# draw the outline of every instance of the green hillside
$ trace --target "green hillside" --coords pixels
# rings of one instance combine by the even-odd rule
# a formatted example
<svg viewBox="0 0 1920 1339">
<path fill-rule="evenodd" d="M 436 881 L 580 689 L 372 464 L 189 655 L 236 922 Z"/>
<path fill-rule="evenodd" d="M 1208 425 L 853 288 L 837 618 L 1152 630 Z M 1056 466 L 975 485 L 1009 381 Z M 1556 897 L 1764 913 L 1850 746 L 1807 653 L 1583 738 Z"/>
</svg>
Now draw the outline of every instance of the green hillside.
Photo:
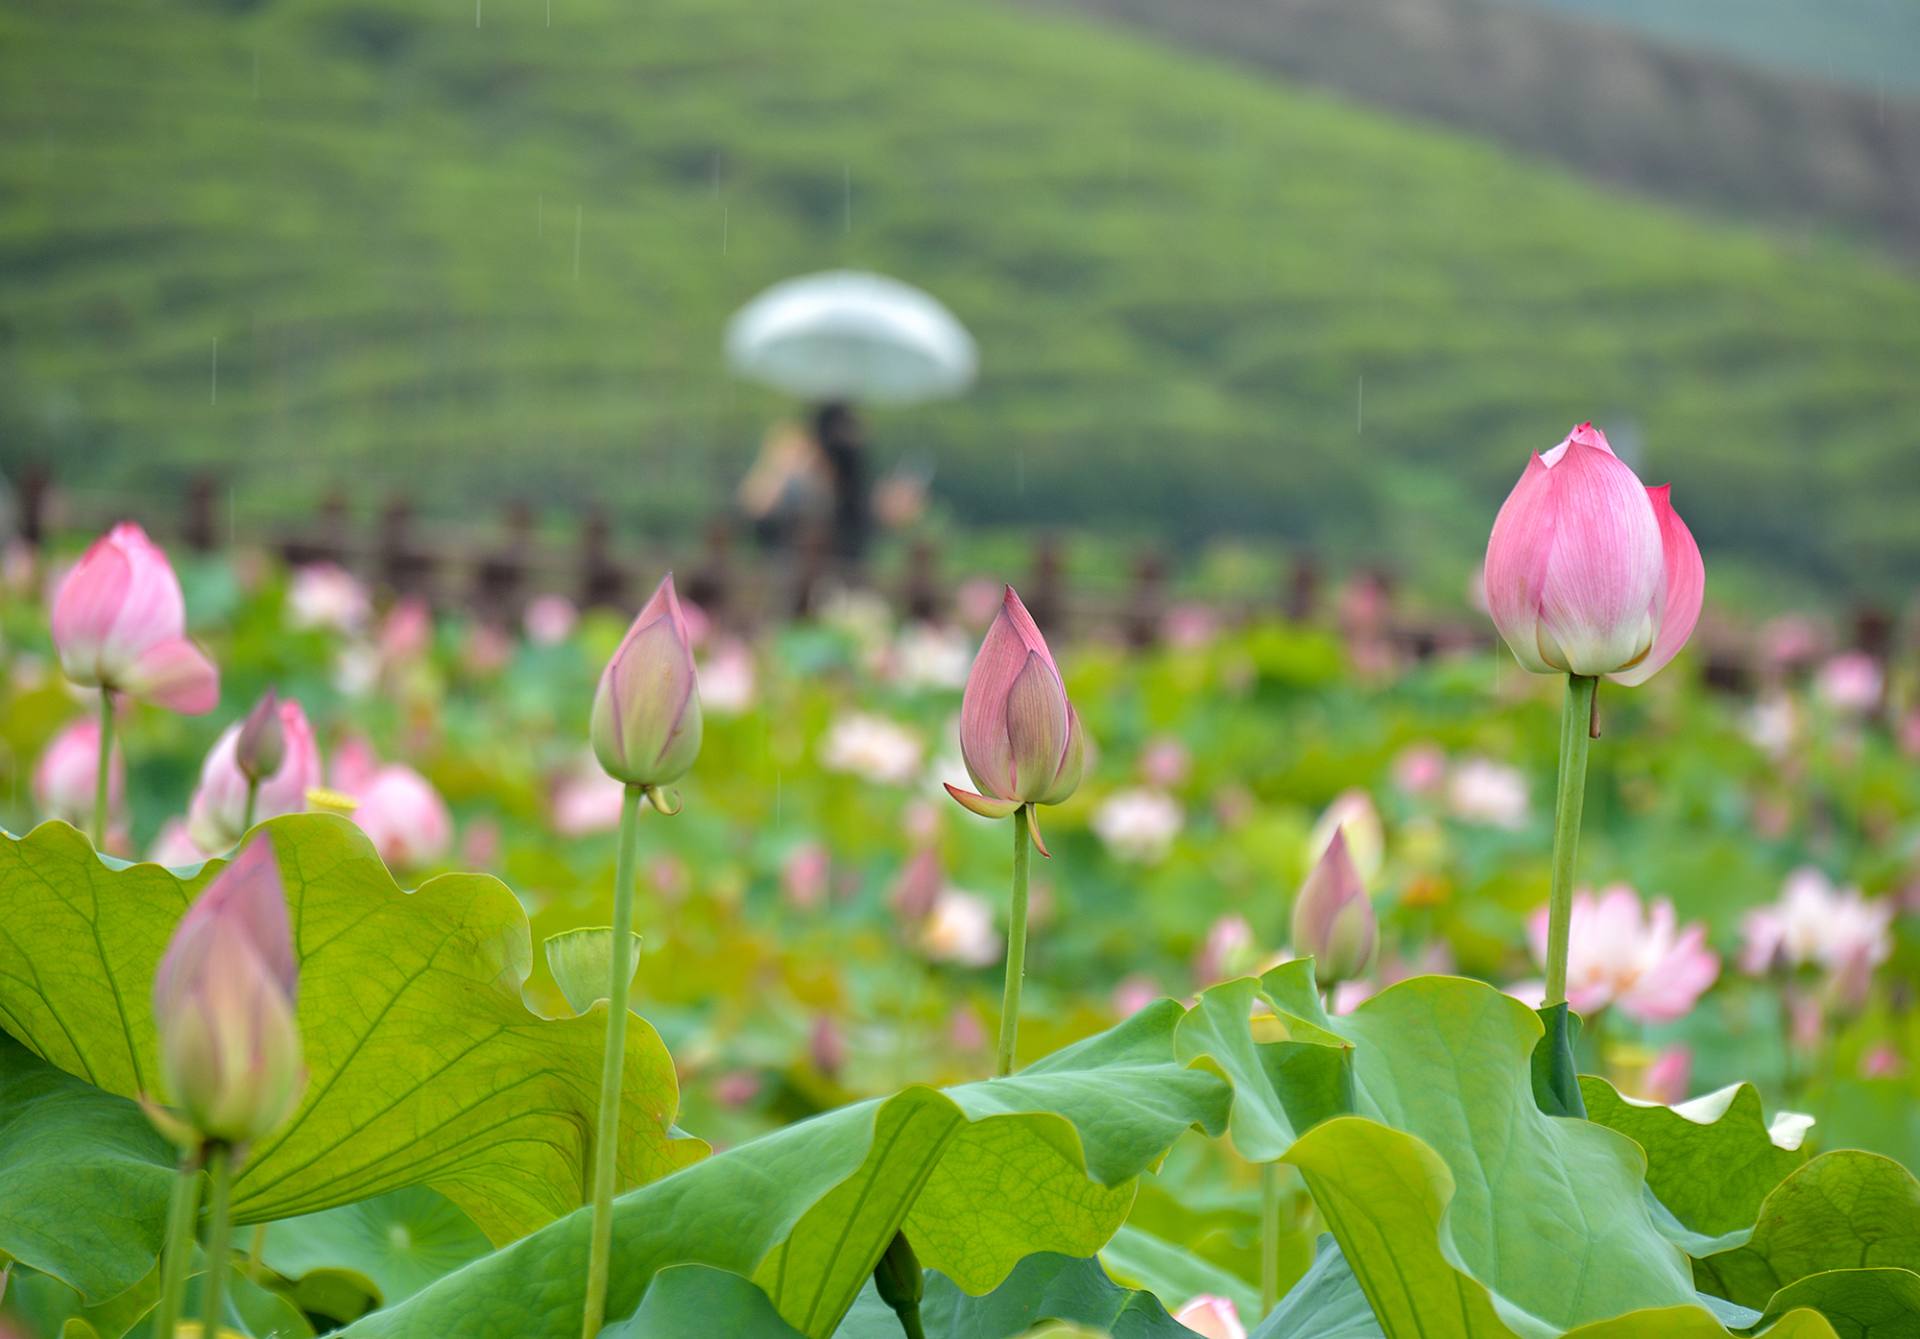
<svg viewBox="0 0 1920 1339">
<path fill-rule="evenodd" d="M 404 5 L 373 0 L 22 0 L 0 15 L 0 466 L 42 457 L 71 485 L 129 501 L 211 463 L 229 472 L 241 525 L 262 525 L 340 484 L 367 502 L 407 489 L 427 515 L 462 516 L 511 492 L 559 507 L 605 498 L 632 522 L 689 529 L 726 495 L 780 401 L 724 379 L 717 352 L 725 316 L 765 283 L 796 271 L 853 263 L 913 278 L 944 298 L 981 338 L 984 382 L 967 402 L 878 418 L 881 446 L 930 452 L 941 496 L 964 520 L 1052 519 L 1178 538 L 1249 531 L 1456 576 L 1526 456 L 1582 416 L 1634 430 L 1710 554 L 1806 578 L 1891 590 L 1920 570 L 1920 287 L 1893 266 L 1692 221 L 1483 148 L 1084 24 L 960 0 L 648 0 L 512 0 Z"/>
</svg>

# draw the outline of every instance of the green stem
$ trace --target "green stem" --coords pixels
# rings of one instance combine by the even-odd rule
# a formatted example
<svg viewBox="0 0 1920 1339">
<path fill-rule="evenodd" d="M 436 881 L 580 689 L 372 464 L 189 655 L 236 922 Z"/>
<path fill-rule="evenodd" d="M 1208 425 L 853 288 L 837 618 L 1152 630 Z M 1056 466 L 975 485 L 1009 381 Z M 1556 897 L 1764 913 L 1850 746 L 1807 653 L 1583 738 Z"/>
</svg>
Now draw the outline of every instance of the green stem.
<svg viewBox="0 0 1920 1339">
<path fill-rule="evenodd" d="M 1023 806 L 1015 812 L 1012 881 L 1012 904 L 1006 955 L 1005 979 L 996 1071 L 999 1076 L 1007 1076 L 1013 1071 L 1023 981 L 1027 934 L 1030 846 L 1030 809 Z"/>
<path fill-rule="evenodd" d="M 230 1146 L 216 1142 L 208 1148 L 208 1166 L 211 1183 L 206 1251 L 206 1271 L 203 1281 L 203 1339 L 213 1339 L 221 1333 L 223 1292 L 230 1263 L 230 1224 L 229 1212 L 232 1171 L 232 1154 Z"/>
<path fill-rule="evenodd" d="M 1261 1318 L 1272 1312 L 1279 1299 L 1280 1183 L 1276 1162 L 1266 1162 L 1261 1167 Z"/>
<path fill-rule="evenodd" d="M 264 1272 L 264 1263 L 263 1258 L 269 1222 L 263 1221 L 256 1225 L 252 1234 L 248 1254 L 247 1277 L 257 1285 L 261 1283 Z"/>
<path fill-rule="evenodd" d="M 108 824 L 111 765 L 114 722 L 111 690 L 103 687 L 100 696 L 101 710 L 98 758 L 92 831 L 92 839 L 96 850 L 104 850 L 104 838 Z"/>
<path fill-rule="evenodd" d="M 603 1325 L 610 1265 L 612 1206 L 616 1185 L 622 1083 L 629 990 L 632 973 L 632 909 L 637 855 L 639 807 L 645 788 L 628 785 L 624 795 L 616 869 L 605 1050 L 595 1142 L 591 1232 L 582 1339 L 594 1339 Z"/>
<path fill-rule="evenodd" d="M 259 786 L 259 779 L 249 777 L 243 814 L 242 833 L 247 832 L 253 825 L 256 809 Z"/>
<path fill-rule="evenodd" d="M 1590 727 L 1597 679 L 1591 676 L 1569 675 L 1561 722 L 1560 759 L 1556 801 L 1549 926 L 1544 1004 L 1549 1007 L 1565 1001 L 1573 881 L 1585 789 Z"/>
<path fill-rule="evenodd" d="M 160 1294 L 150 1335 L 154 1339 L 171 1339 L 181 1314 L 186 1280 L 194 1244 L 194 1229 L 200 1191 L 201 1158 L 198 1152 L 182 1154 L 171 1197 L 161 1276 Z"/>
</svg>

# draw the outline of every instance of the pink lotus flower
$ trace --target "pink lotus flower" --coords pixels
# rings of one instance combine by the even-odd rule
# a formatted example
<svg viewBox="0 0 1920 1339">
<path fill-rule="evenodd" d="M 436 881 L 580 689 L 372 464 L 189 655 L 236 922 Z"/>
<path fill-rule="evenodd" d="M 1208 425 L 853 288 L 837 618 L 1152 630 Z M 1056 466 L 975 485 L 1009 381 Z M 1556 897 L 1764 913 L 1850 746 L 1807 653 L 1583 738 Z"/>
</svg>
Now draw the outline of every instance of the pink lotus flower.
<svg viewBox="0 0 1920 1339">
<path fill-rule="evenodd" d="M 597 759 L 607 774 L 628 785 L 652 788 L 671 784 L 689 771 L 701 747 L 702 721 L 689 623 L 668 573 L 639 614 L 601 675 L 592 710 L 590 736 Z"/>
<path fill-rule="evenodd" d="M 1490 615 L 1519 662 L 1532 672 L 1604 675 L 1628 686 L 1643 683 L 1676 656 L 1697 623 L 1704 591 L 1704 569 L 1697 545 L 1670 503 L 1668 486 L 1647 489 L 1592 425 L 1584 422 L 1547 454 L 1534 456 L 1495 520 L 1486 556 L 1485 579 Z"/>
<path fill-rule="evenodd" d="M 154 1010 L 164 1087 L 186 1122 L 200 1137 L 244 1143 L 271 1132 L 294 1110 L 304 1087 L 300 1038 L 295 1019 L 296 965 L 282 886 L 269 838 L 255 841 L 201 893 L 182 918 L 159 965 L 154 982 Z"/>
<path fill-rule="evenodd" d="M 92 546 L 62 582 L 52 604 L 52 633 L 65 674 L 76 683 L 147 700 L 186 714 L 205 714 L 219 702 L 219 676 L 214 664 L 184 636 L 184 598 L 166 556 L 136 524 L 122 522 Z"/>
<path fill-rule="evenodd" d="M 553 646 L 565 641 L 572 633 L 578 621 L 578 608 L 566 597 L 556 594 L 542 594 L 529 601 L 523 616 L 523 626 L 529 641 L 538 646 Z"/>
<path fill-rule="evenodd" d="M 1691 1049 L 1682 1043 L 1664 1048 L 1647 1067 L 1640 1081 L 1639 1088 L 1642 1096 L 1647 1100 L 1668 1106 L 1680 1105 L 1687 1099 L 1691 1080 L 1693 1054 Z"/>
<path fill-rule="evenodd" d="M 176 868 L 199 865 L 209 854 L 191 839 L 185 820 L 177 817 L 165 821 L 147 852 L 145 860 L 170 868 Z"/>
<path fill-rule="evenodd" d="M 34 768 L 33 790 L 36 806 L 44 817 L 61 820 L 83 829 L 93 816 L 99 772 L 100 722 L 91 716 L 71 722 L 54 736 Z M 116 741 L 109 759 L 108 794 L 108 815 L 118 815 L 124 808 L 126 784 L 124 759 Z"/>
<path fill-rule="evenodd" d="M 1884 679 L 1879 663 L 1866 652 L 1856 650 L 1839 653 L 1821 667 L 1816 682 L 1816 693 L 1825 704 L 1837 711 L 1858 715 L 1868 714 L 1877 708 L 1883 695 Z"/>
<path fill-rule="evenodd" d="M 831 771 L 849 773 L 877 783 L 903 785 L 919 777 L 923 750 L 920 738 L 913 731 L 885 717 L 859 711 L 846 713 L 833 721 L 820 745 L 821 763 Z"/>
<path fill-rule="evenodd" d="M 919 942 L 920 949 L 929 959 L 982 968 L 1000 961 L 1003 941 L 993 925 L 993 913 L 987 902 L 970 893 L 948 887 L 940 893 L 921 931 Z"/>
<path fill-rule="evenodd" d="M 1253 967 L 1258 956 L 1254 932 L 1245 917 L 1237 913 L 1229 913 L 1220 917 L 1210 926 L 1195 965 L 1196 978 L 1203 984 L 1208 985 L 1243 975 Z"/>
<path fill-rule="evenodd" d="M 800 910 L 814 910 L 823 905 L 830 890 L 831 860 L 826 848 L 818 843 L 808 841 L 791 851 L 782 863 L 781 878 L 783 895 L 789 904 Z"/>
<path fill-rule="evenodd" d="M 323 629 L 344 633 L 354 633 L 364 627 L 371 615 L 371 601 L 364 586 L 350 573 L 336 564 L 320 563 L 299 567 L 291 576 L 286 603 L 287 621 L 296 629 Z"/>
<path fill-rule="evenodd" d="M 1829 972 L 1850 997 L 1862 998 L 1873 969 L 1890 958 L 1893 946 L 1891 929 L 1895 908 L 1890 899 L 1867 899 L 1856 888 L 1838 889 L 1820 870 L 1805 866 L 1789 875 L 1778 901 L 1748 913 L 1743 923 L 1745 942 L 1740 961 L 1741 971 L 1758 976 L 1778 967 L 1818 966 Z"/>
<path fill-rule="evenodd" d="M 1446 780 L 1448 763 L 1445 751 L 1438 744 L 1424 743 L 1410 746 L 1397 755 L 1392 764 L 1392 775 L 1395 786 L 1408 795 L 1417 796 L 1429 795 L 1439 790 Z"/>
<path fill-rule="evenodd" d="M 1204 1339 L 1247 1339 L 1247 1332 L 1238 1315 L 1236 1305 L 1228 1298 L 1204 1294 L 1192 1298 L 1175 1313 L 1173 1319 Z"/>
<path fill-rule="evenodd" d="M 1575 894 L 1571 913 L 1567 989 L 1569 1005 L 1578 1013 L 1592 1013 L 1611 1004 L 1643 1022 L 1666 1022 L 1684 1017 L 1719 975 L 1719 957 L 1705 946 L 1706 926 L 1696 922 L 1678 930 L 1672 901 L 1656 898 L 1647 914 L 1633 888 L 1617 883 L 1596 895 L 1583 891 Z M 1529 921 L 1529 937 L 1536 962 L 1546 962 L 1549 914 L 1543 906 Z"/>
<path fill-rule="evenodd" d="M 1464 822 L 1510 830 L 1522 828 L 1528 820 L 1530 803 L 1526 776 L 1517 769 L 1489 758 L 1474 756 L 1461 761 L 1454 769 L 1448 784 L 1448 805 L 1453 814 Z"/>
<path fill-rule="evenodd" d="M 945 882 L 945 872 L 936 847 L 929 845 L 920 848 L 912 855 L 896 879 L 889 895 L 889 900 L 897 917 L 906 925 L 917 925 L 931 913 Z"/>
<path fill-rule="evenodd" d="M 390 609 L 379 630 L 377 645 L 381 662 L 388 667 L 406 664 L 425 655 L 431 646 L 434 630 L 431 610 L 425 599 L 415 596 L 401 599 Z"/>
<path fill-rule="evenodd" d="M 453 819 L 441 795 L 419 772 L 402 764 L 381 764 L 363 739 L 349 738 L 336 750 L 331 786 L 356 802 L 351 818 L 367 834 L 383 862 L 396 869 L 436 863 L 445 857 L 453 842 Z"/>
<path fill-rule="evenodd" d="M 1345 830 L 1338 827 L 1298 895 L 1292 911 L 1292 944 L 1295 954 L 1314 957 L 1316 979 L 1322 987 L 1362 976 L 1371 964 L 1377 944 L 1378 924 L 1360 875 L 1350 855 Z"/>
<path fill-rule="evenodd" d="M 244 836 L 249 781 L 240 759 L 242 742 L 246 739 L 249 722 L 236 723 L 222 733 L 205 760 L 188 815 L 188 829 L 193 841 L 205 852 L 226 851 Z M 278 763 L 259 782 L 253 810 L 254 822 L 305 810 L 307 792 L 323 784 L 321 760 L 312 730 L 298 701 L 266 699 L 282 739 L 277 760 L 267 756 L 261 761 Z"/>
<path fill-rule="evenodd" d="M 963 696 L 959 731 L 963 760 L 979 794 L 947 784 L 948 792 L 965 807 L 988 818 L 1006 817 L 1025 804 L 1061 804 L 1078 788 L 1085 757 L 1085 735 L 1043 636 L 1010 585 L 969 673 Z"/>
<path fill-rule="evenodd" d="M 737 716 L 752 708 L 756 696 L 757 679 L 753 653 L 745 643 L 736 638 L 714 639 L 698 671 L 702 707 L 720 716 Z"/>
<path fill-rule="evenodd" d="M 556 778 L 551 789 L 549 804 L 550 821 L 558 835 L 576 837 L 617 830 L 624 802 L 625 786 L 600 770 L 590 751 Z"/>
<path fill-rule="evenodd" d="M 1148 742 L 1141 755 L 1140 770 L 1146 782 L 1152 786 L 1169 790 L 1179 787 L 1187 780 L 1191 769 L 1191 755 L 1184 743 L 1174 736 L 1160 736 Z"/>
</svg>

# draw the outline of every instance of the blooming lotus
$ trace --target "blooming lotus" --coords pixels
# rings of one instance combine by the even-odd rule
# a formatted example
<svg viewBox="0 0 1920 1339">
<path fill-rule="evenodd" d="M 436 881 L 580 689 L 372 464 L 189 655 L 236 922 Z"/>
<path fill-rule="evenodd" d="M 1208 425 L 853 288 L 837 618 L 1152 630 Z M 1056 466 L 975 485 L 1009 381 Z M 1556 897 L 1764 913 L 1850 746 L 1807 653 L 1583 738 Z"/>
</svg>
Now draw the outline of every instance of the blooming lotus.
<svg viewBox="0 0 1920 1339">
<path fill-rule="evenodd" d="M 248 762 L 257 769 L 272 763 L 258 778 L 253 800 L 254 821 L 305 810 L 307 791 L 322 785 L 323 773 L 318 748 L 303 710 L 297 700 L 278 700 L 271 694 L 262 702 L 279 737 L 277 757 L 262 752 L 260 743 L 249 738 L 250 727 L 258 734 L 266 729 L 254 716 L 225 730 L 208 754 L 188 814 L 188 829 L 194 843 L 204 852 L 224 851 L 238 841 L 246 831 L 249 787 Z"/>
<path fill-rule="evenodd" d="M 1002 941 L 994 927 L 992 910 L 985 900 L 959 889 L 947 888 L 938 895 L 919 936 L 920 949 L 931 959 L 975 967 L 989 966 L 1001 957 Z"/>
<path fill-rule="evenodd" d="M 831 771 L 849 773 L 877 783 L 903 785 L 919 777 L 922 760 L 921 738 L 905 727 L 884 717 L 864 712 L 853 712 L 834 720 L 821 744 L 821 763 Z"/>
<path fill-rule="evenodd" d="M 430 864 L 443 860 L 452 845 L 453 821 L 447 805 L 433 785 L 415 769 L 398 763 L 382 766 L 350 793 L 356 802 L 351 819 L 366 832 L 383 862 L 396 869 Z"/>
<path fill-rule="evenodd" d="M 1818 869 L 1802 868 L 1791 873 L 1776 903 L 1749 912 L 1743 924 L 1745 943 L 1740 961 L 1741 970 L 1755 976 L 1777 967 L 1819 966 L 1838 976 L 1867 974 L 1892 955 L 1893 902 L 1867 899 L 1856 889 L 1840 890 Z"/>
<path fill-rule="evenodd" d="M 55 735 L 33 769 L 33 793 L 36 806 L 43 816 L 82 826 L 93 813 L 99 772 L 100 724 L 96 719 L 86 718 L 72 722 Z M 110 755 L 108 782 L 109 814 L 118 814 L 124 807 L 126 781 L 124 759 L 116 743 Z"/>
<path fill-rule="evenodd" d="M 1092 827 L 1112 855 L 1121 861 L 1155 864 L 1166 856 L 1184 824 L 1184 813 L 1178 801 L 1166 792 L 1146 787 L 1137 787 L 1116 792 L 1103 801 L 1092 818 Z"/>
<path fill-rule="evenodd" d="M 147 700 L 186 714 L 205 714 L 219 702 L 219 676 L 214 664 L 184 635 L 185 615 L 182 589 L 165 555 L 135 523 L 121 523 L 95 542 L 62 582 L 52 604 L 52 632 L 64 672 L 74 683 Z"/>
<path fill-rule="evenodd" d="M 300 1039 L 295 1018 L 296 967 L 283 891 L 270 840 L 263 837 L 253 843 L 203 891 L 179 922 L 156 973 L 153 992 L 162 1081 L 182 1120 L 201 1138 L 243 1144 L 273 1131 L 297 1105 L 304 1085 Z"/>
<path fill-rule="evenodd" d="M 287 592 L 286 611 L 289 623 L 296 629 L 323 629 L 344 633 L 354 633 L 364 627 L 371 615 L 371 600 L 364 586 L 347 570 L 332 562 L 304 565 L 293 572 Z"/>
<path fill-rule="evenodd" d="M 1705 571 L 1697 545 L 1671 504 L 1668 487 L 1647 488 L 1611 450 L 1602 431 L 1584 422 L 1550 452 L 1534 455 L 1495 520 L 1485 559 L 1485 587 L 1490 615 L 1517 659 L 1532 672 L 1608 677 L 1627 686 L 1641 684 L 1674 658 L 1691 634 L 1701 610 Z"/>
<path fill-rule="evenodd" d="M 1009 585 L 967 678 L 959 719 L 962 757 L 978 794 L 947 784 L 952 796 L 966 808 L 987 817 L 1005 817 L 1025 805 L 1064 803 L 1078 787 L 1085 760 L 1085 736 L 1045 640 L 1017 594 Z"/>
<path fill-rule="evenodd" d="M 701 749 L 702 725 L 690 627 L 669 573 L 637 616 L 601 676 L 592 708 L 590 738 L 601 767 L 617 781 L 649 789 L 669 785 L 687 772 Z"/>
<path fill-rule="evenodd" d="M 1656 899 L 1647 911 L 1632 888 L 1615 884 L 1596 895 L 1583 891 L 1572 898 L 1566 1002 L 1577 1012 L 1588 1014 L 1611 1004 L 1645 1022 L 1668 1022 L 1684 1017 L 1719 975 L 1719 958 L 1705 946 L 1706 927 L 1698 921 L 1680 929 L 1670 899 Z M 1546 963 L 1549 925 L 1548 910 L 1542 907 L 1529 921 L 1529 938 L 1536 960 Z"/>
</svg>

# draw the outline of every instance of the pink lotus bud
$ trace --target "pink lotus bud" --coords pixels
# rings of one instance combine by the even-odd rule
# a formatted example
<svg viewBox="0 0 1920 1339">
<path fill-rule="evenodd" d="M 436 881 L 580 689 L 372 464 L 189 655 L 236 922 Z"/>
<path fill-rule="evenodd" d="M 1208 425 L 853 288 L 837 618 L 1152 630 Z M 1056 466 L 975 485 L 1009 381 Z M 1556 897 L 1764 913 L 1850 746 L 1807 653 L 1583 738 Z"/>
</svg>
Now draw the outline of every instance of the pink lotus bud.
<svg viewBox="0 0 1920 1339">
<path fill-rule="evenodd" d="M 249 780 L 241 759 L 248 744 L 248 732 L 279 734 L 279 761 L 259 782 L 253 809 L 254 821 L 305 810 L 307 791 L 322 785 L 323 775 L 317 744 L 299 702 L 292 700 L 278 700 L 270 692 L 260 705 L 272 707 L 266 724 L 258 707 L 244 722 L 230 727 L 217 740 L 204 763 L 188 816 L 188 829 L 194 842 L 207 852 L 225 851 L 244 837 Z M 272 760 L 257 743 L 252 745 L 260 754 L 256 766 Z"/>
<path fill-rule="evenodd" d="M 256 840 L 201 893 L 177 926 L 154 979 L 154 1014 L 159 1035 L 161 1071 L 166 1090 L 188 1124 L 204 1138 L 245 1143 L 273 1131 L 296 1107 L 305 1084 L 294 1004 L 297 974 L 283 891 L 270 840 Z"/>
<path fill-rule="evenodd" d="M 689 627 L 669 573 L 637 617 L 601 676 L 592 710 L 590 737 L 599 763 L 609 775 L 626 784 L 650 787 L 669 785 L 687 772 L 698 755 L 702 737 L 702 720 Z"/>
<path fill-rule="evenodd" d="M 924 845 L 912 855 L 894 883 L 889 899 L 895 913 L 907 925 L 917 925 L 930 915 L 941 892 L 946 885 L 945 873 L 936 847 Z"/>
<path fill-rule="evenodd" d="M 241 724 L 235 746 L 234 760 L 242 775 L 252 781 L 263 781 L 280 769 L 286 756 L 286 732 L 283 726 L 276 692 L 270 687 Z"/>
<path fill-rule="evenodd" d="M 848 1053 L 845 1037 L 831 1016 L 823 1014 L 816 1018 L 809 1035 L 809 1054 L 815 1068 L 823 1075 L 831 1079 L 837 1077 L 846 1064 Z"/>
<path fill-rule="evenodd" d="M 1697 623 L 1704 589 L 1704 569 L 1697 545 L 1671 505 L 1667 486 L 1649 489 L 1612 452 L 1602 432 L 1583 422 L 1551 452 L 1534 456 L 1495 519 L 1483 571 L 1490 615 L 1521 665 L 1534 672 L 1608 676 L 1628 686 L 1642 683 L 1677 654 Z"/>
<path fill-rule="evenodd" d="M 975 794 L 950 785 L 946 788 L 963 806 L 986 817 L 1005 817 L 1024 804 L 1059 804 L 1077 790 L 1085 759 L 1085 736 L 1044 638 L 1014 590 L 1009 586 L 969 673 L 960 712 L 960 744 L 967 771 L 981 793 Z"/>
<path fill-rule="evenodd" d="M 566 640 L 571 634 L 578 619 L 578 611 L 575 605 L 563 595 L 543 594 L 530 601 L 523 615 L 523 627 L 530 642 L 540 646 L 556 645 Z"/>
<path fill-rule="evenodd" d="M 192 840 L 185 821 L 179 818 L 166 819 L 146 855 L 146 861 L 171 868 L 194 866 L 204 861 L 209 854 Z"/>
<path fill-rule="evenodd" d="M 44 817 L 64 821 L 82 828 L 90 821 L 96 801 L 101 727 L 97 718 L 89 717 L 74 721 L 56 734 L 36 764 L 33 776 L 33 792 L 37 808 Z M 108 793 L 109 815 L 123 809 L 126 785 L 124 759 L 116 741 L 109 762 Z"/>
<path fill-rule="evenodd" d="M 1310 873 L 1295 902 L 1292 915 L 1292 941 L 1295 954 L 1314 957 L 1316 979 L 1323 987 L 1362 976 L 1372 961 L 1377 943 L 1377 921 L 1348 847 L 1346 831 L 1337 827 L 1328 845 Z"/>
<path fill-rule="evenodd" d="M 446 804 L 432 784 L 416 770 L 401 764 L 382 765 L 352 796 L 358 801 L 351 818 L 368 835 L 383 862 L 392 868 L 401 869 L 433 864 L 445 858 L 453 842 L 453 821 Z"/>
<path fill-rule="evenodd" d="M 1688 1098 L 1691 1079 L 1693 1055 L 1691 1048 L 1682 1043 L 1664 1048 L 1646 1068 L 1640 1083 L 1642 1095 L 1648 1100 L 1669 1106 L 1678 1105 Z"/>
<path fill-rule="evenodd" d="M 219 693 L 218 669 L 184 635 L 184 602 L 181 588 L 164 554 L 136 524 L 122 522 L 94 544 L 62 582 L 53 602 L 52 633 L 65 674 L 77 684 L 130 694 L 186 714 L 205 714 L 217 704 Z"/>
<path fill-rule="evenodd" d="M 1247 1332 L 1238 1315 L 1236 1305 L 1228 1298 L 1210 1295 L 1200 1295 L 1191 1299 L 1175 1313 L 1173 1319 L 1204 1339 L 1246 1339 Z"/>
</svg>

